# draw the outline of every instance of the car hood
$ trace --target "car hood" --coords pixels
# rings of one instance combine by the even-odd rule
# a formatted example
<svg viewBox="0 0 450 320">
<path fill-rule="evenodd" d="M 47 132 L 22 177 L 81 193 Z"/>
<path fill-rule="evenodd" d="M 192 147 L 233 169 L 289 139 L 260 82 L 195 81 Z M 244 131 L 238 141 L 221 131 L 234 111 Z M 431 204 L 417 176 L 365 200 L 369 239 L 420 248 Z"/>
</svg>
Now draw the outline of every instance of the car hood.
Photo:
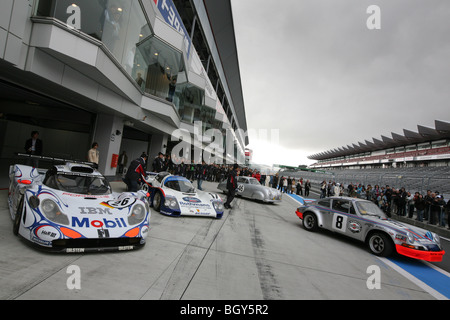
<svg viewBox="0 0 450 320">
<path fill-rule="evenodd" d="M 425 244 L 430 243 L 434 244 L 438 243 L 437 235 L 433 233 L 428 230 L 418 227 L 392 219 L 382 219 L 375 217 L 370 216 L 367 218 L 375 223 L 394 230 L 398 233 L 405 235 L 409 233 L 413 235 L 416 241 Z"/>
</svg>

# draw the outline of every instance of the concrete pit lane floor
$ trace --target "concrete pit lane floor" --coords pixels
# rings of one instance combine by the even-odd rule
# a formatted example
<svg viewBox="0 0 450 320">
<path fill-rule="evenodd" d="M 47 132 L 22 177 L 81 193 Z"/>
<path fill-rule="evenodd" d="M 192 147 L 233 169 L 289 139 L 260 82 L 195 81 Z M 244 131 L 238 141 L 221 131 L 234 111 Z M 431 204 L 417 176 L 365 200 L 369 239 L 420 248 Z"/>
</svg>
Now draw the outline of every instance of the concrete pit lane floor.
<svg viewBox="0 0 450 320">
<path fill-rule="evenodd" d="M 32 248 L 12 233 L 12 223 L 7 206 L 7 190 L 0 192 L 0 299 L 55 300 L 102 299 L 135 300 L 260 300 L 347 299 L 376 300 L 432 300 L 436 297 L 388 264 L 370 253 L 363 244 L 325 231 L 313 233 L 305 231 L 294 211 L 299 204 L 286 195 L 279 204 L 264 204 L 254 201 L 236 198 L 232 210 L 226 210 L 222 219 L 187 217 L 174 218 L 161 215 L 152 210 L 151 224 L 146 244 L 141 250 L 112 253 L 78 254 L 50 254 Z M 217 183 L 203 182 L 204 189 L 218 193 L 225 198 L 216 187 Z M 115 181 L 112 187 L 117 191 L 123 191 L 124 185 Z"/>
</svg>

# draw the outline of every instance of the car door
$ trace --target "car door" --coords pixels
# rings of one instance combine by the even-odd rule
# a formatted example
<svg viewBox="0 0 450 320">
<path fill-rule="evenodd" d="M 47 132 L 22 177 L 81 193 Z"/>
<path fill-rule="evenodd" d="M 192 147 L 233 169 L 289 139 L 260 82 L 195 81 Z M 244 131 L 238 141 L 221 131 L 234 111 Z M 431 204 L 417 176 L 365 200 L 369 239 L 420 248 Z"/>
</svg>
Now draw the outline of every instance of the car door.
<svg viewBox="0 0 450 320">
<path fill-rule="evenodd" d="M 322 222 L 323 228 L 331 230 L 331 224 L 332 226 L 333 213 L 331 209 L 331 200 L 330 198 L 326 198 L 317 201 L 316 209 L 319 210 L 322 218 Z"/>
<path fill-rule="evenodd" d="M 236 193 L 241 196 L 249 196 L 247 195 L 248 191 L 247 189 L 248 183 L 248 179 L 244 177 L 238 177 L 237 182 L 237 186 Z"/>
<path fill-rule="evenodd" d="M 362 235 L 362 223 L 360 219 L 357 215 L 352 201 L 344 199 L 333 199 L 332 204 L 332 214 L 331 223 L 330 227 L 332 231 L 342 233 L 350 237 L 357 239 L 361 239 Z"/>
</svg>

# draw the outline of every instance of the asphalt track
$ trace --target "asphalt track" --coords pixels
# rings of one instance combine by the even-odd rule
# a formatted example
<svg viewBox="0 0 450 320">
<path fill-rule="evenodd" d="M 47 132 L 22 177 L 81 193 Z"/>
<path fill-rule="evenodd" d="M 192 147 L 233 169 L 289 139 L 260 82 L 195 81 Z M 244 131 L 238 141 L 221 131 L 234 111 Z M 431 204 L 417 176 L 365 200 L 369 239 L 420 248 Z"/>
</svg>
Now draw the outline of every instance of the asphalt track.
<svg viewBox="0 0 450 320">
<path fill-rule="evenodd" d="M 227 210 L 221 220 L 188 217 L 172 218 L 152 212 L 151 225 L 147 244 L 140 251 L 91 254 L 51 254 L 38 251 L 13 235 L 12 224 L 7 207 L 7 191 L 0 191 L 0 300 L 253 300 L 333 300 L 337 299 L 380 300 L 432 300 L 449 298 L 449 274 L 434 266 L 410 259 L 399 258 L 381 259 L 369 253 L 363 244 L 326 231 L 311 233 L 304 230 L 295 212 L 298 203 L 290 197 L 285 195 L 281 203 L 273 205 L 238 198 L 234 201 L 232 210 Z M 205 190 L 218 192 L 215 184 L 204 182 Z M 79 271 L 78 286 L 73 286 L 74 269 Z M 113 183 L 114 190 L 121 191 L 124 186 L 120 183 Z"/>
<path fill-rule="evenodd" d="M 449 255 L 446 254 L 442 262 L 437 262 L 431 263 L 424 261 L 412 259 L 397 255 L 386 258 L 378 258 L 386 264 L 390 266 L 404 276 L 420 286 L 439 300 L 448 300 L 450 297 L 450 274 Z M 445 238 L 441 238 L 441 242 L 446 252 L 450 252 L 450 240 Z M 300 197 L 294 194 L 290 194 L 289 196 L 299 203 L 301 202 Z M 317 198 L 313 196 L 310 198 Z"/>
</svg>

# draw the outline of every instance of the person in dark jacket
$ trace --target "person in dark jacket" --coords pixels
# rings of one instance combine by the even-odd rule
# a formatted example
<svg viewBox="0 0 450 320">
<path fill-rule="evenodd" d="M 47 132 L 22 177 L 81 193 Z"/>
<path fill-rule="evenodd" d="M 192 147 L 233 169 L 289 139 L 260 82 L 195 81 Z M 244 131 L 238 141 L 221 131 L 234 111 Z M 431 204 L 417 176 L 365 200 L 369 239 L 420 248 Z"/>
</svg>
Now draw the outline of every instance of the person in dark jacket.
<svg viewBox="0 0 450 320">
<path fill-rule="evenodd" d="M 399 192 L 398 195 L 398 209 L 397 214 L 400 216 L 405 216 L 406 214 L 407 195 L 407 194 L 404 187 L 402 187 Z"/>
<path fill-rule="evenodd" d="M 230 172 L 228 176 L 227 183 L 227 199 L 224 205 L 225 208 L 230 209 L 231 209 L 231 205 L 230 205 L 233 200 L 235 196 L 237 185 L 238 187 L 237 181 L 237 177 L 239 174 L 240 170 L 238 165 L 234 164 L 233 168 Z"/>
<path fill-rule="evenodd" d="M 137 192 L 138 188 L 138 182 L 141 178 L 141 176 L 146 177 L 147 177 L 146 171 L 145 170 L 146 162 L 148 158 L 148 157 L 144 152 L 140 157 L 132 161 L 129 167 L 125 177 L 123 180 L 127 185 L 128 189 L 128 191 L 133 192 Z"/>
<path fill-rule="evenodd" d="M 202 181 L 206 179 L 208 172 L 208 168 L 204 160 L 202 163 L 197 165 L 196 167 L 197 175 L 196 173 L 197 179 L 197 187 L 199 190 L 203 190 L 202 187 Z"/>
<path fill-rule="evenodd" d="M 31 138 L 25 141 L 25 150 L 27 154 L 32 155 L 41 156 L 42 154 L 43 148 L 43 144 L 41 139 L 39 139 L 39 133 L 38 131 L 35 131 L 31 132 Z M 28 160 L 27 164 L 29 165 L 33 165 L 34 167 L 38 167 L 39 161 L 38 163 L 38 159 L 34 159 L 32 160 Z"/>
<path fill-rule="evenodd" d="M 426 206 L 424 196 L 418 193 L 414 199 L 414 205 L 416 209 L 417 213 L 417 217 L 416 220 L 422 222 L 423 222 L 425 206 Z"/>
<path fill-rule="evenodd" d="M 160 152 L 159 151 L 158 157 L 155 158 L 152 164 L 152 166 L 153 172 L 158 173 L 164 171 L 164 165 L 165 167 L 164 160 L 164 154 Z"/>
</svg>

